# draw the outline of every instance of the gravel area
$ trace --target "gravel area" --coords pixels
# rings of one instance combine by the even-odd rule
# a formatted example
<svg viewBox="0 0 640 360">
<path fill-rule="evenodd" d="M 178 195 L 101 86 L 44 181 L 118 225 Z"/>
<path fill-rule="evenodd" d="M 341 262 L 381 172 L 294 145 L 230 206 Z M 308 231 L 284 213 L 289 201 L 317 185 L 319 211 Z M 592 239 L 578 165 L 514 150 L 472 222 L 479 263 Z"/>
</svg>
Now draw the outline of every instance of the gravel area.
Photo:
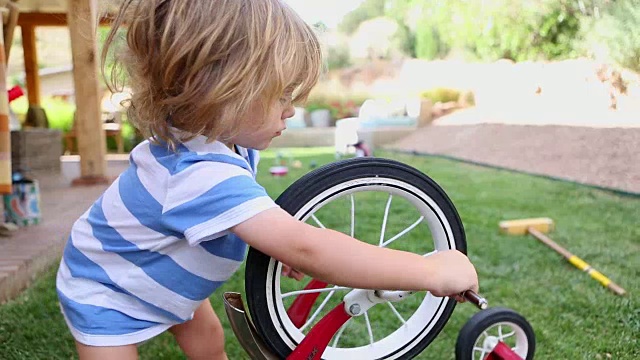
<svg viewBox="0 0 640 360">
<path fill-rule="evenodd" d="M 566 179 L 582 183 L 617 189 L 629 192 L 640 194 L 640 127 L 618 128 L 600 128 L 576 126 L 539 125 L 483 124 L 471 124 L 467 125 L 434 125 L 423 128 L 386 148 L 442 155 L 526 172 Z"/>
</svg>

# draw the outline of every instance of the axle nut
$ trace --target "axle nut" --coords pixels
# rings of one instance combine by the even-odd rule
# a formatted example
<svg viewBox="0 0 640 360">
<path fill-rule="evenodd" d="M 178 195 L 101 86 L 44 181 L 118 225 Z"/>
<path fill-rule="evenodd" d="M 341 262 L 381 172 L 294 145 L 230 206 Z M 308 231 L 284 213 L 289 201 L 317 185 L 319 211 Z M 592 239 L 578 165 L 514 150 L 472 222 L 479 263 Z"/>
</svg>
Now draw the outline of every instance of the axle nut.
<svg viewBox="0 0 640 360">
<path fill-rule="evenodd" d="M 361 309 L 359 305 L 360 304 L 352 304 L 349 308 L 350 313 L 352 313 L 354 315 L 358 315 L 360 313 Z"/>
</svg>

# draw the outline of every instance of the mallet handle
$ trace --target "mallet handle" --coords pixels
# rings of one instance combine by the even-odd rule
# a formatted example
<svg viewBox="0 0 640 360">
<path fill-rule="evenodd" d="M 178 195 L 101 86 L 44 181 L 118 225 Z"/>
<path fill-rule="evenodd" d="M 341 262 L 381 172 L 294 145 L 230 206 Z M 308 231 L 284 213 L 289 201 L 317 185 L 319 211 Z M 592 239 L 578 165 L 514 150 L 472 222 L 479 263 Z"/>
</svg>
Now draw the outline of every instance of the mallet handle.
<svg viewBox="0 0 640 360">
<path fill-rule="evenodd" d="M 613 282 L 603 274 L 593 268 L 587 263 L 578 257 L 562 247 L 541 232 L 531 227 L 527 231 L 533 236 L 559 253 L 564 257 L 572 264 L 579 269 L 584 271 L 590 275 L 594 279 L 617 294 L 618 295 L 623 295 L 627 292 L 618 285 Z"/>
</svg>

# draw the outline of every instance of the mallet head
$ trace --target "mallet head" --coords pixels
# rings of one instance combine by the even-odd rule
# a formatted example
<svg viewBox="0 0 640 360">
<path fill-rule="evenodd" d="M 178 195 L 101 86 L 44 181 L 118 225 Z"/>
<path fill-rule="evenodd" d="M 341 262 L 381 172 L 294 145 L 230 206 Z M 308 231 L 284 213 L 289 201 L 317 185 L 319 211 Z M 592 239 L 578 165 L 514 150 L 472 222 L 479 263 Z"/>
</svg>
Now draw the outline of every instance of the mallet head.
<svg viewBox="0 0 640 360">
<path fill-rule="evenodd" d="M 526 235 L 529 228 L 533 228 L 537 230 L 542 233 L 548 233 L 554 230 L 554 221 L 549 218 L 531 218 L 527 219 L 507 220 L 499 222 L 500 232 L 511 235 Z"/>
</svg>

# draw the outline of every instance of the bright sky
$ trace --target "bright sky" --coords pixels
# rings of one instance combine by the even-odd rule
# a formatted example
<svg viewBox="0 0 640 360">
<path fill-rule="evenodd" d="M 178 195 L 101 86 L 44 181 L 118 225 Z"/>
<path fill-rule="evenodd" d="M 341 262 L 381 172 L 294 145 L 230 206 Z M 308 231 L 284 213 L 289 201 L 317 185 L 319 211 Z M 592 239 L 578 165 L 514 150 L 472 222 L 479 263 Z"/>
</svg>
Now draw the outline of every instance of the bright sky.
<svg viewBox="0 0 640 360">
<path fill-rule="evenodd" d="M 357 7 L 364 0 L 286 0 L 287 3 L 298 12 L 305 21 L 312 24 L 316 22 L 321 21 L 331 28 L 336 27 L 344 15 Z"/>
</svg>

